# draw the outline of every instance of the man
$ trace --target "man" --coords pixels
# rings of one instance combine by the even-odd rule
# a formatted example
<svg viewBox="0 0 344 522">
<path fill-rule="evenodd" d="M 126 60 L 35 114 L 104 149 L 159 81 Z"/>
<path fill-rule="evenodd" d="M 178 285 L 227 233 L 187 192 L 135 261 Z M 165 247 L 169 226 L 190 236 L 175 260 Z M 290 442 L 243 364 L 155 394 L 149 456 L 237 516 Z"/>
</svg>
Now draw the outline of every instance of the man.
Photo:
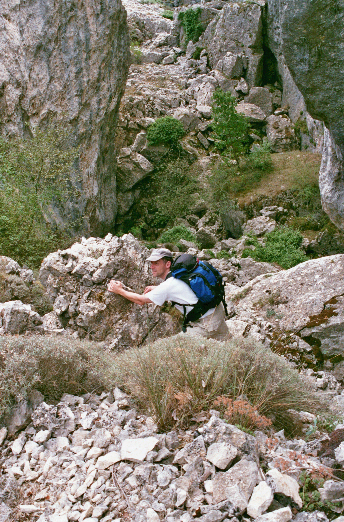
<svg viewBox="0 0 344 522">
<path fill-rule="evenodd" d="M 183 306 L 196 304 L 198 300 L 195 294 L 186 283 L 173 277 L 167 278 L 173 259 L 172 252 L 164 248 L 159 248 L 152 251 L 151 255 L 147 259 L 151 264 L 152 275 L 163 280 L 161 284 L 157 286 L 150 286 L 146 287 L 143 294 L 140 294 L 125 290 L 120 281 L 111 280 L 108 286 L 109 291 L 122 296 L 134 303 L 141 305 L 148 303 L 153 303 L 160 306 L 167 301 L 175 303 L 176 308 L 182 312 L 184 311 Z M 228 330 L 225 320 L 225 314 L 222 303 L 220 305 L 207 311 L 201 318 L 196 321 L 189 323 L 186 332 L 190 335 L 216 339 L 222 341 L 228 339 Z M 186 313 L 192 310 L 193 306 L 186 306 Z"/>
</svg>

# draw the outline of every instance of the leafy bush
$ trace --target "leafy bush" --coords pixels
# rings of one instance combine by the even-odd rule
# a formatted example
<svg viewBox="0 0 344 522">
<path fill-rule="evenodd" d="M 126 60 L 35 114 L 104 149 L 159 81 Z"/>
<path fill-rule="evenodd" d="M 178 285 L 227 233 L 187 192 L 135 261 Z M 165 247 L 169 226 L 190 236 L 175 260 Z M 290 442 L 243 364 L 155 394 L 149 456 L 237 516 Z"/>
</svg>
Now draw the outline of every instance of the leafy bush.
<svg viewBox="0 0 344 522">
<path fill-rule="evenodd" d="M 196 42 L 204 31 L 204 27 L 199 20 L 201 12 L 201 8 L 195 8 L 197 9 L 190 8 L 185 11 L 181 11 L 178 16 L 178 20 L 180 21 L 183 28 L 185 32 L 185 44 L 187 45 L 189 41 Z"/>
<path fill-rule="evenodd" d="M 186 227 L 182 225 L 178 225 L 166 231 L 160 236 L 159 241 L 162 243 L 170 243 L 177 244 L 180 239 L 183 239 L 187 241 L 195 241 L 195 237 L 191 231 L 191 230 Z"/>
<path fill-rule="evenodd" d="M 259 244 L 257 240 L 253 239 L 250 242 L 255 246 L 255 250 L 245 249 L 242 254 L 242 257 L 251 257 L 254 259 L 265 262 L 276 263 L 283 268 L 287 269 L 292 267 L 309 259 L 301 248 L 303 237 L 300 232 L 288 227 L 275 228 L 276 229 L 265 236 L 265 244 L 263 245 Z"/>
<path fill-rule="evenodd" d="M 59 337 L 44 337 L 40 336 L 24 337 L 1 336 L 0 341 L 0 418 L 16 402 L 27 397 L 28 393 L 33 389 L 39 390 L 44 396 L 47 401 L 59 400 L 64 393 L 79 394 L 93 391 L 100 392 L 115 385 L 113 366 L 114 357 L 94 343 Z"/>
<path fill-rule="evenodd" d="M 165 116 L 158 119 L 148 127 L 147 132 L 147 138 L 150 145 L 157 145 L 161 144 L 168 145 L 172 146 L 177 144 L 179 139 L 181 139 L 185 134 L 184 126 L 180 121 L 176 119 L 171 116 Z"/>
<path fill-rule="evenodd" d="M 253 342 L 243 341 L 220 343 L 215 341 L 181 335 L 169 338 L 163 339 L 136 350 L 127 351 L 119 355 L 116 360 L 118 384 L 131 394 L 143 409 L 154 413 L 161 428 L 168 429 L 175 424 L 186 424 L 190 418 L 200 411 L 212 407 L 215 399 L 222 395 L 234 400 L 243 396 L 259 415 L 269 417 L 277 428 L 284 428 L 288 422 L 287 409 L 317 411 L 322 405 L 310 384 L 288 365 L 284 359 Z"/>
<path fill-rule="evenodd" d="M 236 160 L 247 150 L 248 140 L 248 133 L 249 125 L 246 118 L 242 114 L 238 114 L 235 109 L 238 101 L 229 92 L 225 92 L 218 88 L 213 94 L 212 109 L 214 121 L 212 126 L 214 134 L 216 147 L 222 152 L 229 154 Z"/>
<path fill-rule="evenodd" d="M 149 199 L 149 204 L 152 208 L 152 217 L 151 221 L 152 225 L 160 228 L 173 223 L 176 217 L 184 217 L 190 213 L 190 209 L 196 201 L 198 188 L 198 178 L 191 173 L 190 167 L 187 161 L 183 159 L 175 159 L 172 161 L 168 161 L 157 169 L 152 178 L 149 193 L 153 195 Z"/>
<path fill-rule="evenodd" d="M 333 511 L 337 511 L 341 504 L 341 502 L 331 501 L 326 500 L 322 501 L 319 488 L 322 488 L 325 481 L 322 477 L 318 476 L 314 473 L 310 473 L 304 470 L 300 475 L 299 479 L 300 489 L 300 494 L 303 504 L 302 511 L 310 512 L 317 511 L 324 511 L 328 515 L 332 515 L 331 518 L 333 517 Z"/>
<path fill-rule="evenodd" d="M 21 264 L 26 264 L 32 267 L 39 266 L 43 257 L 53 250 L 66 247 L 70 240 L 68 227 L 59 227 L 48 222 L 50 217 L 53 213 L 52 206 L 66 209 L 66 204 L 70 198 L 77 195 L 77 189 L 71 185 L 69 179 L 71 170 L 77 155 L 77 149 L 70 145 L 70 129 L 65 125 L 64 127 L 55 125 L 43 130 L 36 130 L 35 135 L 29 139 L 12 138 L 7 140 L 0 138 L 0 248 L 1 254 L 13 258 Z"/>
</svg>

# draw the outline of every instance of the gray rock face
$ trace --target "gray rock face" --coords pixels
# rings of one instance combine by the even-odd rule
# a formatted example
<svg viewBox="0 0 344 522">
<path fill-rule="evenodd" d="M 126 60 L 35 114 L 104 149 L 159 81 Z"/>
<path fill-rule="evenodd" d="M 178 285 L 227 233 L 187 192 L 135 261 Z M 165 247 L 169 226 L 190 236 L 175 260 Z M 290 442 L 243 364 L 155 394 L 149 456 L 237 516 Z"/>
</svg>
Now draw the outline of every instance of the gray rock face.
<svg viewBox="0 0 344 522">
<path fill-rule="evenodd" d="M 277 330 L 290 332 L 302 337 L 305 341 L 320 350 L 325 357 L 343 353 L 344 341 L 344 287 L 343 283 L 344 255 L 340 254 L 302 263 L 293 268 L 268 276 L 259 276 L 239 290 L 244 297 L 236 303 L 237 319 L 250 317 L 261 318 L 266 317 L 269 309 L 269 323 Z M 231 295 L 235 300 L 235 294 Z"/>
<path fill-rule="evenodd" d="M 343 157 L 344 143 L 344 128 L 343 117 L 344 103 L 342 95 L 342 87 L 344 80 L 344 55 L 342 43 L 337 36 L 340 32 L 342 27 L 341 4 L 330 0 L 287 0 L 282 3 L 276 0 L 268 0 L 268 4 L 272 26 L 270 32 L 284 58 L 296 84 L 303 96 L 308 110 L 312 117 L 324 122 L 328 130 L 324 146 L 324 154 L 319 183 L 325 210 L 336 225 L 342 229 L 344 228 L 343 204 L 344 190 Z"/>
<path fill-rule="evenodd" d="M 225 71 L 231 70 L 231 76 L 236 76 L 240 73 L 238 62 L 233 63 L 233 55 L 239 55 L 247 71 L 246 80 L 250 86 L 259 85 L 262 76 L 263 56 L 262 17 L 263 5 L 248 2 L 246 3 L 232 3 L 226 4 L 220 13 L 208 26 L 203 36 L 200 41 L 207 49 L 212 68 L 216 66 L 221 59 L 220 72 L 225 66 Z M 231 63 L 233 66 L 228 67 L 223 63 L 227 63 L 228 53 L 231 53 Z M 224 72 L 225 75 L 229 73 Z"/>
<path fill-rule="evenodd" d="M 43 3 L 38 0 L 30 0 L 24 3 L 5 0 L 1 3 L 0 42 L 0 95 L 1 117 L 0 132 L 4 135 L 22 135 L 27 132 L 26 125 L 32 130 L 43 122 L 67 119 L 73 126 L 76 141 L 80 144 L 79 167 L 83 183 L 83 197 L 74 205 L 78 214 L 85 213 L 86 218 L 85 229 L 101 233 L 113 224 L 116 211 L 116 173 L 114 151 L 114 138 L 118 108 L 125 84 L 129 63 L 129 43 L 125 12 L 119 0 L 103 2 L 97 6 L 88 0 L 81 5 L 68 0 L 60 4 L 49 0 Z"/>
</svg>

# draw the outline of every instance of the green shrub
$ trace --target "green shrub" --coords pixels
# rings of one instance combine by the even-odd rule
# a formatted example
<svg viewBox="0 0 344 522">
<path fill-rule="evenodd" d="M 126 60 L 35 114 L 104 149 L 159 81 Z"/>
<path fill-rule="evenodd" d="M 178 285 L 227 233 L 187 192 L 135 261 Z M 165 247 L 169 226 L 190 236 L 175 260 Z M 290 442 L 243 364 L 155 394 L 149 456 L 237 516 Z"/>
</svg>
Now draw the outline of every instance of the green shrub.
<svg viewBox="0 0 344 522">
<path fill-rule="evenodd" d="M 252 149 L 249 155 L 249 160 L 252 164 L 253 167 L 258 169 L 270 171 L 272 169 L 271 148 L 269 141 L 265 137 L 260 145 L 257 144 L 253 145 Z"/>
<path fill-rule="evenodd" d="M 300 489 L 300 496 L 303 502 L 302 511 L 309 512 L 318 511 L 322 511 L 333 518 L 334 512 L 338 512 L 338 510 L 341 506 L 341 502 L 331 501 L 326 500 L 322 501 L 319 489 L 323 487 L 325 480 L 322 476 L 317 476 L 316 472 L 312 473 L 308 471 L 303 471 L 300 475 L 299 479 Z M 332 478 L 331 473 L 327 478 Z"/>
<path fill-rule="evenodd" d="M 69 200 L 78 195 L 78 191 L 70 182 L 70 174 L 73 169 L 73 164 L 79 151 L 71 145 L 71 129 L 66 125 L 55 125 L 42 130 L 36 130 L 35 135 L 29 139 L 12 138 L 7 140 L 0 137 L 0 254 L 12 257 L 21 264 L 26 264 L 31 267 L 38 267 L 45 255 L 54 250 L 68 246 L 70 242 L 70 232 L 73 222 L 70 215 L 70 226 L 60 227 L 53 224 L 53 207 L 66 210 Z"/>
<path fill-rule="evenodd" d="M 230 92 L 225 92 L 218 88 L 213 94 L 212 109 L 214 121 L 212 126 L 215 140 L 215 145 L 220 151 L 228 154 L 238 161 L 239 157 L 247 151 L 248 139 L 248 133 L 249 125 L 246 118 L 242 114 L 238 114 L 235 109 L 238 101 L 233 97 Z"/>
<path fill-rule="evenodd" d="M 118 384 L 134 397 L 138 404 L 145 410 L 155 414 L 161 428 L 168 429 L 175 424 L 185 424 L 198 412 L 213 407 L 215 399 L 220 396 L 225 396 L 235 400 L 243 396 L 259 414 L 269 417 L 277 428 L 282 428 L 289 424 L 287 409 L 316 411 L 322 406 L 311 385 L 299 375 L 297 371 L 291 368 L 285 360 L 267 349 L 248 341 L 228 342 L 224 343 L 183 335 L 179 335 L 169 338 L 163 339 L 136 350 L 127 351 L 119 355 L 116 360 Z"/>
<path fill-rule="evenodd" d="M 162 14 L 163 17 L 167 19 L 173 20 L 173 11 L 171 10 L 164 10 Z"/>
<path fill-rule="evenodd" d="M 147 132 L 147 138 L 150 145 L 157 145 L 161 144 L 168 145 L 172 146 L 177 144 L 180 139 L 185 135 L 185 131 L 182 122 L 176 119 L 171 116 L 165 116 L 158 119 L 148 127 Z"/>
<path fill-rule="evenodd" d="M 186 159 L 169 157 L 167 161 L 163 163 L 155 170 L 150 179 L 146 181 L 146 185 L 143 191 L 145 197 L 141 198 L 139 204 L 139 213 L 136 220 L 147 224 L 147 226 L 162 229 L 174 224 L 176 217 L 184 217 L 188 215 L 198 196 L 199 182 L 197 178 L 190 169 L 190 165 Z M 156 239 L 156 235 L 148 239 Z"/>
<path fill-rule="evenodd" d="M 192 55 L 192 59 L 197 60 L 201 59 L 200 58 L 201 53 L 204 48 L 202 47 L 197 46 L 195 50 Z"/>
<path fill-rule="evenodd" d="M 195 241 L 195 237 L 191 231 L 191 230 L 186 227 L 182 225 L 178 225 L 162 233 L 159 239 L 160 243 L 170 243 L 177 244 L 180 239 L 183 239 L 187 241 Z"/>
<path fill-rule="evenodd" d="M 199 20 L 201 12 L 201 8 L 195 8 L 197 9 L 190 8 L 185 11 L 181 11 L 178 16 L 178 20 L 180 21 L 183 28 L 185 32 L 185 44 L 187 45 L 189 41 L 196 42 L 204 31 L 204 27 Z"/>
<path fill-rule="evenodd" d="M 288 227 L 275 228 L 276 229 L 265 236 L 265 244 L 263 245 L 259 244 L 257 240 L 252 239 L 251 244 L 255 245 L 255 250 L 245 249 L 242 254 L 242 257 L 251 257 L 254 259 L 265 262 L 276 263 L 283 268 L 287 269 L 305 261 L 308 259 L 304 251 L 300 248 L 303 240 L 303 237 L 300 232 Z"/>
<path fill-rule="evenodd" d="M 113 369 L 114 356 L 105 351 L 99 344 L 61 337 L 25 336 L 0 336 L 0 417 L 8 411 L 10 407 L 18 401 L 26 398 L 28 393 L 34 389 L 39 390 L 44 396 L 47 401 L 59 400 L 64 393 L 79 394 L 90 392 L 100 392 L 106 389 L 110 390 L 115 384 Z"/>
</svg>

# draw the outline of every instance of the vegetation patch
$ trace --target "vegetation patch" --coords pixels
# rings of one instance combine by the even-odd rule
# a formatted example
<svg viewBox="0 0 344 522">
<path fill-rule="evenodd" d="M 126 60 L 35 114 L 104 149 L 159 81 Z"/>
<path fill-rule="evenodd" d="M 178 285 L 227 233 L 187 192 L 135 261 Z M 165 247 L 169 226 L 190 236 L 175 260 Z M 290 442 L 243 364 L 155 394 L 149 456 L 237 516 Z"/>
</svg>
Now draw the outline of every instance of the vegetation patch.
<svg viewBox="0 0 344 522">
<path fill-rule="evenodd" d="M 27 398 L 29 392 L 34 389 L 38 390 L 43 394 L 46 401 L 58 401 L 64 393 L 78 395 L 90 392 L 98 393 L 106 389 L 110 389 L 116 384 L 113 363 L 114 357 L 103 348 L 99 344 L 62 337 L 24 336 L 0 336 L 0 419 L 16 402 Z"/>
<path fill-rule="evenodd" d="M 177 225 L 166 231 L 160 236 L 159 241 L 163 243 L 171 243 L 176 244 L 182 239 L 189 241 L 196 241 L 195 237 L 191 230 L 186 227 L 182 225 Z"/>
<path fill-rule="evenodd" d="M 204 31 L 204 27 L 199 20 L 201 13 L 201 8 L 192 9 L 194 8 L 190 8 L 185 11 L 181 11 L 178 16 L 178 19 L 184 29 L 185 33 L 185 44 L 187 45 L 190 40 L 194 43 L 197 41 Z"/>
<path fill-rule="evenodd" d="M 247 119 L 243 115 L 236 112 L 235 108 L 237 104 L 236 98 L 229 92 L 225 92 L 218 88 L 213 95 L 212 110 L 214 121 L 212 125 L 215 141 L 215 145 L 221 152 L 225 152 L 237 161 L 239 157 L 247 151 L 249 125 Z"/>
<path fill-rule="evenodd" d="M 163 17 L 167 19 L 173 20 L 173 11 L 171 10 L 164 10 L 162 14 Z"/>
<path fill-rule="evenodd" d="M 66 204 L 70 198 L 78 195 L 78 190 L 70 182 L 70 177 L 78 152 L 71 144 L 70 128 L 56 125 L 42 130 L 36 130 L 35 135 L 29 139 L 12 138 L 8 139 L 0 138 L 0 250 L 2 255 L 8 256 L 18 261 L 21 265 L 25 264 L 31 267 L 38 267 L 45 256 L 49 253 L 59 248 L 66 248 L 70 243 L 70 233 L 74 224 L 71 216 L 69 226 L 58 226 L 53 223 L 54 207 L 67 209 Z"/>
<path fill-rule="evenodd" d="M 118 384 L 134 397 L 138 404 L 145 410 L 155 414 L 161 429 L 168 429 L 177 424 L 185 426 L 196 413 L 214 406 L 214 401 L 220 397 L 226 397 L 234 402 L 244 396 L 249 405 L 250 413 L 255 412 L 270 419 L 276 428 L 284 428 L 289 422 L 287 409 L 304 410 L 315 412 L 322 406 L 311 385 L 305 380 L 280 357 L 269 350 L 252 342 L 242 341 L 221 343 L 209 340 L 184 336 L 175 336 L 170 338 L 160 340 L 139 349 L 125 352 L 116 359 L 118 375 L 117 380 Z"/>
<path fill-rule="evenodd" d="M 287 269 L 292 267 L 309 259 L 301 248 L 303 237 L 300 232 L 288 227 L 280 227 L 269 233 L 265 237 L 265 244 L 261 245 L 256 238 L 250 238 L 250 244 L 255 246 L 255 250 L 245 249 L 242 254 L 242 257 L 251 257 L 256 260 L 271 263 L 276 263 L 283 268 Z"/>
<path fill-rule="evenodd" d="M 175 146 L 178 142 L 185 134 L 184 126 L 180 121 L 171 116 L 165 116 L 158 119 L 148 127 L 147 132 L 147 138 L 150 145 L 166 145 Z"/>
</svg>

